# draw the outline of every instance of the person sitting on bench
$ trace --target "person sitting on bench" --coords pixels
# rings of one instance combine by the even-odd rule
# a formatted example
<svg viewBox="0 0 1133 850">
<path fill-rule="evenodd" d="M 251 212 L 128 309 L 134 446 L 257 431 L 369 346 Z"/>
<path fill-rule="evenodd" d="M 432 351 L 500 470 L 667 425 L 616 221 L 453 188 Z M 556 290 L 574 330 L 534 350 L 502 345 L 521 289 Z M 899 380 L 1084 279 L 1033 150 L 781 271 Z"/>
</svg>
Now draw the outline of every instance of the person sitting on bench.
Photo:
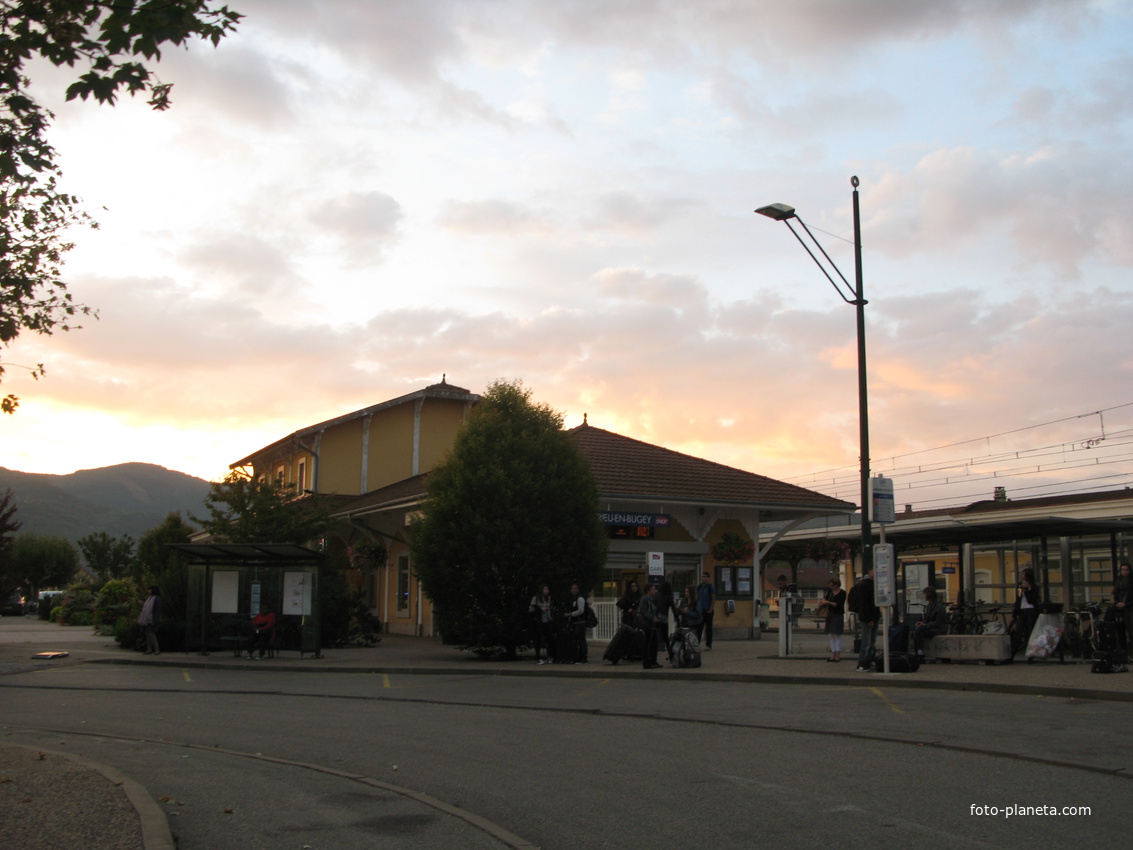
<svg viewBox="0 0 1133 850">
<path fill-rule="evenodd" d="M 274 636 L 276 625 L 276 615 L 270 611 L 266 605 L 261 605 L 260 611 L 253 619 L 251 624 L 252 628 L 247 656 L 249 660 L 253 658 L 253 652 L 258 650 L 258 658 L 262 660 L 268 648 L 274 646 Z"/>
<path fill-rule="evenodd" d="M 922 591 L 922 597 L 924 601 L 924 607 L 921 618 L 915 625 L 914 634 L 914 648 L 917 655 L 924 656 L 924 643 L 936 635 L 944 634 L 947 630 L 947 606 L 938 599 L 938 593 L 934 587 L 925 587 Z"/>
</svg>

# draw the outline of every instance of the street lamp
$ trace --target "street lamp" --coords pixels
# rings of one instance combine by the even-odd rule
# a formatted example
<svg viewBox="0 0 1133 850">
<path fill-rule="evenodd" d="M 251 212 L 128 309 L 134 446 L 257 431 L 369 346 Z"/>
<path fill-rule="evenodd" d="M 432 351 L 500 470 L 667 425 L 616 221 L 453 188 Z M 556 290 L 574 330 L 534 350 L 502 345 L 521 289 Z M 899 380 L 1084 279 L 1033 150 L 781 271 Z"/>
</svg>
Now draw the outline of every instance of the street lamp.
<svg viewBox="0 0 1133 850">
<path fill-rule="evenodd" d="M 870 480 L 865 325 L 865 300 L 863 287 L 858 179 L 855 175 L 851 180 L 852 188 L 856 286 L 852 286 L 791 206 L 778 203 L 759 208 L 754 212 L 786 224 L 844 301 L 856 307 L 857 327 L 861 510 L 861 550 L 863 573 L 868 573 L 872 560 L 872 537 L 870 515 Z M 791 223 L 796 220 L 827 263 L 822 262 Z M 827 265 L 837 276 L 837 281 L 827 269 Z"/>
</svg>

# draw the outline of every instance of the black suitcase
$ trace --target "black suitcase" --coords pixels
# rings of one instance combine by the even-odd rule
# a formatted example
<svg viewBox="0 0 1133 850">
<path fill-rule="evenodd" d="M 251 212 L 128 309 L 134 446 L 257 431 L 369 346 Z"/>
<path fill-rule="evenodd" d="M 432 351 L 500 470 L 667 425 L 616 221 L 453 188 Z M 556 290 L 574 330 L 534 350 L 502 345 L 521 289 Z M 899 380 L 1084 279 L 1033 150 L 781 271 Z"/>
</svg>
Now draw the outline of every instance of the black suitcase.
<svg viewBox="0 0 1133 850">
<path fill-rule="evenodd" d="M 921 661 L 921 657 L 915 654 L 902 652 L 894 652 L 890 651 L 890 673 L 911 673 L 918 671 Z M 884 656 L 879 650 L 874 657 L 874 668 L 876 672 L 884 672 Z"/>
<path fill-rule="evenodd" d="M 637 632 L 631 625 L 622 624 L 609 643 L 603 655 L 604 659 L 616 665 L 624 658 L 628 658 L 633 649 L 634 637 Z"/>
<path fill-rule="evenodd" d="M 555 654 L 554 663 L 559 664 L 573 664 L 578 661 L 577 643 L 574 634 L 567 630 L 556 635 L 554 639 L 555 641 Z"/>
</svg>

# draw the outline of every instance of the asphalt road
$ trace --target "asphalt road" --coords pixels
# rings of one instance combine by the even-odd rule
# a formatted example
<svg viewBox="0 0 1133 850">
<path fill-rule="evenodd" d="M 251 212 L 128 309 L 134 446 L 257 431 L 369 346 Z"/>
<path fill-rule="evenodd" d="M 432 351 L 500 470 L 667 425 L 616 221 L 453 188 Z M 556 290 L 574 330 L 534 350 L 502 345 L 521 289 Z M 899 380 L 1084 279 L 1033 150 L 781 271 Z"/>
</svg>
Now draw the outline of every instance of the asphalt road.
<svg viewBox="0 0 1133 850">
<path fill-rule="evenodd" d="M 996 694 L 888 689 L 880 677 L 868 688 L 600 679 L 535 679 L 486 675 L 361 675 L 81 665 L 9 675 L 0 679 L 0 702 L 6 739 L 76 752 L 127 773 L 163 802 L 180 850 L 249 848 L 459 847 L 630 848 L 693 844 L 715 848 L 900 847 L 1021 847 L 1126 842 L 1133 808 L 1133 750 L 1128 703 Z M 1089 814 L 1006 814 L 1008 806 L 1089 807 Z"/>
</svg>

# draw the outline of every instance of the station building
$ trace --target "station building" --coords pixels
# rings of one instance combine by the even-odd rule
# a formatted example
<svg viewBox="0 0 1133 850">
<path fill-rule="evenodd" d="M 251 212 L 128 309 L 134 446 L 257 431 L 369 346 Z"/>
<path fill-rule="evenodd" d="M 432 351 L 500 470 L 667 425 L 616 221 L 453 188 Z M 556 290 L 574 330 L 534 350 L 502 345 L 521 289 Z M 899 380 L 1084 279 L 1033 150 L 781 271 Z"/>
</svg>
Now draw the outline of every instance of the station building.
<svg viewBox="0 0 1133 850">
<path fill-rule="evenodd" d="M 698 582 L 701 571 L 708 570 L 718 591 L 715 628 L 718 639 L 759 637 L 759 600 L 763 583 L 758 545 L 765 525 L 776 524 L 778 535 L 803 522 L 854 515 L 857 506 L 816 492 L 620 435 L 585 422 L 569 432 L 594 472 L 600 490 L 600 508 L 610 539 L 606 565 L 591 598 L 602 622 L 594 638 L 603 639 L 616 623 L 613 603 L 629 579 L 645 582 L 662 576 L 676 588 Z M 406 535 L 409 523 L 424 501 L 428 472 L 443 460 L 479 395 L 441 380 L 438 384 L 298 430 L 230 465 L 261 481 L 273 480 L 334 501 L 333 525 L 324 546 L 330 555 L 338 554 L 350 565 L 351 577 L 389 633 L 433 635 L 432 610 L 415 577 Z M 727 534 L 752 543 L 753 553 L 746 561 L 718 561 L 712 549 Z"/>
</svg>

